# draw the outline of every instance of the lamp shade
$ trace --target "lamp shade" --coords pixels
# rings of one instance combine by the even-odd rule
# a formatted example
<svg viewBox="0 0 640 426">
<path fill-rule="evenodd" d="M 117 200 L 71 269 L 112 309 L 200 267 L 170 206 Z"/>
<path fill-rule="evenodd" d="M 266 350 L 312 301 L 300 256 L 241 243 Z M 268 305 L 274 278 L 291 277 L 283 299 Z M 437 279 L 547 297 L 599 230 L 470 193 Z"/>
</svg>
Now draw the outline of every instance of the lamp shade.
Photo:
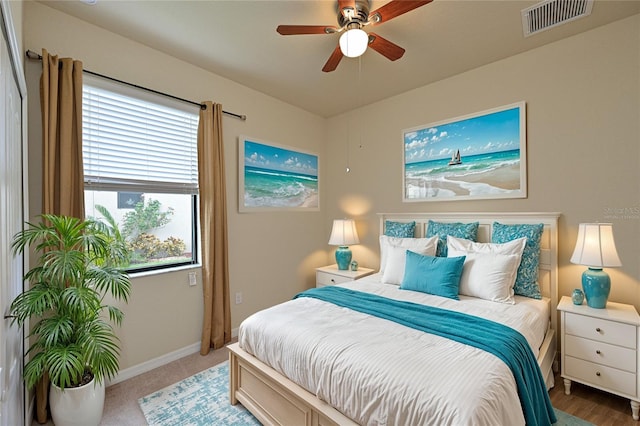
<svg viewBox="0 0 640 426">
<path fill-rule="evenodd" d="M 570 261 L 575 264 L 583 265 L 595 268 L 612 267 L 618 267 L 622 265 L 616 249 L 613 234 L 611 223 L 583 223 L 579 225 L 578 235 L 575 248 Z"/>
<path fill-rule="evenodd" d="M 360 243 L 359 240 L 354 220 L 348 219 L 342 220 L 334 220 L 332 230 L 328 244 L 331 245 L 346 246 Z"/>
<path fill-rule="evenodd" d="M 361 56 L 366 51 L 368 43 L 368 36 L 366 32 L 357 28 L 356 28 L 345 31 L 341 36 L 339 40 L 340 49 L 343 55 L 352 58 Z"/>
</svg>

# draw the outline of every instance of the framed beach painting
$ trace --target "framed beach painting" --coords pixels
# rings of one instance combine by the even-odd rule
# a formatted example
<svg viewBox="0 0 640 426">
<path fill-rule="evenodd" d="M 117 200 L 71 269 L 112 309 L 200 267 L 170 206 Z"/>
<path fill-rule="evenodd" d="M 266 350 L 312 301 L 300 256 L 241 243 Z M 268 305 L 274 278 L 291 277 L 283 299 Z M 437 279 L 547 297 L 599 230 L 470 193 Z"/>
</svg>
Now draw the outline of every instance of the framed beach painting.
<svg viewBox="0 0 640 426">
<path fill-rule="evenodd" d="M 316 154 L 291 147 L 276 144 L 245 136 L 239 136 L 239 211 L 244 212 L 284 210 L 319 211 L 319 185 L 318 174 L 319 158 Z"/>
<path fill-rule="evenodd" d="M 403 202 L 438 201 L 514 198 L 527 198 L 526 149 L 526 120 L 525 101 L 508 105 L 464 116 L 403 130 Z"/>
</svg>

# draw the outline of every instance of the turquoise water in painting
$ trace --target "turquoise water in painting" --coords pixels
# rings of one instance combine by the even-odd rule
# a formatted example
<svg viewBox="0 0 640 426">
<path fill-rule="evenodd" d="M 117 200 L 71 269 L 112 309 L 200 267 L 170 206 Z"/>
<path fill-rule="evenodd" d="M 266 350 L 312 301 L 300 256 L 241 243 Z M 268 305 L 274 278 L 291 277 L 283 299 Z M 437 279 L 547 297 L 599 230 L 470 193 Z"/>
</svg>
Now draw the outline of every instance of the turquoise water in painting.
<svg viewBox="0 0 640 426">
<path fill-rule="evenodd" d="M 433 179 L 444 178 L 454 175 L 458 177 L 477 173 L 492 172 L 502 167 L 520 163 L 520 149 L 512 150 L 479 154 L 462 158 L 462 164 L 451 166 L 448 165 L 450 158 L 439 159 L 409 164 L 405 166 L 405 177 L 408 179 Z"/>
<path fill-rule="evenodd" d="M 244 199 L 244 207 L 318 207 L 318 177 L 305 174 L 245 166 L 244 181 L 245 188 Z"/>
<path fill-rule="evenodd" d="M 493 195 L 497 196 L 509 194 L 520 189 L 520 182 L 519 171 L 514 176 L 514 166 L 517 171 L 520 166 L 520 149 L 488 153 L 484 153 L 462 157 L 462 164 L 449 165 L 450 158 L 425 161 L 405 165 L 405 196 L 409 199 L 440 198 L 447 198 L 459 195 L 468 195 L 482 197 Z"/>
</svg>

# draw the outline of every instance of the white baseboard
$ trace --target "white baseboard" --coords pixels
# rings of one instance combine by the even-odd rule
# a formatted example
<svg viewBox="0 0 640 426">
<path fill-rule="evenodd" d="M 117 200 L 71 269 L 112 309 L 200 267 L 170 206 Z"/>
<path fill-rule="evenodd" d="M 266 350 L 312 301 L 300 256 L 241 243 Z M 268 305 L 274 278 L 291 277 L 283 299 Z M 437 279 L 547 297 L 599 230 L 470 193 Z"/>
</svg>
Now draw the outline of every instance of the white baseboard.
<svg viewBox="0 0 640 426">
<path fill-rule="evenodd" d="M 107 387 L 118 383 L 154 369 L 184 357 L 200 351 L 201 342 L 197 342 L 190 345 L 136 365 L 119 371 L 117 375 L 106 383 Z M 232 337 L 235 338 L 238 334 L 238 329 L 236 328 L 232 330 Z"/>
<path fill-rule="evenodd" d="M 200 351 L 201 342 L 197 342 L 188 346 L 136 365 L 119 371 L 117 375 L 105 383 L 107 387 L 131 378 L 184 357 Z"/>
</svg>

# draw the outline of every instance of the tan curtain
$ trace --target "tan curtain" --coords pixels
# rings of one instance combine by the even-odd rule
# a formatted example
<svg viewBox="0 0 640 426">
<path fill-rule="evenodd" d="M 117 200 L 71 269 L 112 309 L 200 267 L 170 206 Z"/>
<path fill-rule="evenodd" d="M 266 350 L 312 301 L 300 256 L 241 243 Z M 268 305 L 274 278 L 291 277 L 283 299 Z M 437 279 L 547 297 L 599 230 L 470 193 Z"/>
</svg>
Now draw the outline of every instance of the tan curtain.
<svg viewBox="0 0 640 426">
<path fill-rule="evenodd" d="M 222 125 L 222 106 L 208 101 L 200 112 L 198 131 L 198 157 L 202 258 L 202 275 L 204 299 L 204 314 L 201 347 L 201 354 L 206 355 L 211 348 L 220 348 L 231 340 L 231 325 L 228 278 L 228 256 L 225 177 Z"/>
<path fill-rule="evenodd" d="M 84 218 L 84 191 L 82 153 L 82 90 L 83 82 L 82 75 L 83 69 L 82 62 L 68 58 L 59 59 L 51 55 L 43 48 L 42 59 L 43 71 L 40 84 L 43 142 L 43 181 L 42 212 L 46 213 Z"/>
<path fill-rule="evenodd" d="M 43 143 L 42 148 L 43 169 L 42 184 L 42 213 L 71 216 L 84 219 L 84 186 L 82 152 L 82 90 L 83 82 L 82 75 L 83 69 L 82 62 L 67 58 L 58 59 L 58 57 L 49 55 L 46 49 L 42 50 L 42 74 L 40 82 L 40 98 L 41 102 Z M 37 421 L 42 424 L 47 422 L 47 406 L 49 381 L 47 375 L 36 385 L 36 413 Z"/>
</svg>

